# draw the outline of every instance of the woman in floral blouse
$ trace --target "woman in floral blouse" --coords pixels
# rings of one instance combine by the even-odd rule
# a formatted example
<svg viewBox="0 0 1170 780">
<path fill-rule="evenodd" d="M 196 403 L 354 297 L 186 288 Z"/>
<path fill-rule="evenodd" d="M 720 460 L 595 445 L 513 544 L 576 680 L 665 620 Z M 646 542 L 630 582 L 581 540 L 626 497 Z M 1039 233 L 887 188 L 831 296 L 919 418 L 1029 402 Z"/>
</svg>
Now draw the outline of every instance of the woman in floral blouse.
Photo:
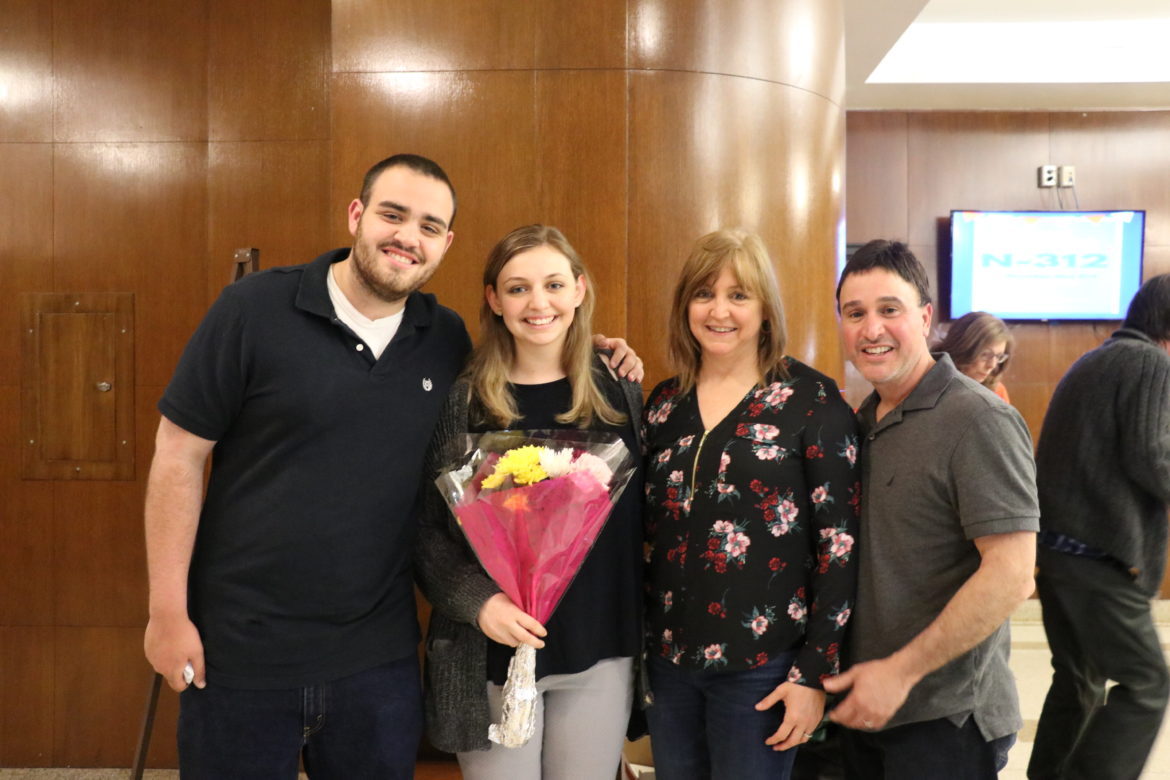
<svg viewBox="0 0 1170 780">
<path fill-rule="evenodd" d="M 817 728 L 824 711 L 823 677 L 839 673 L 839 650 L 854 599 L 857 560 L 853 549 L 860 498 L 857 433 L 853 416 L 832 379 L 785 355 L 785 324 L 776 278 L 760 237 L 740 231 L 721 230 L 700 238 L 685 265 L 675 291 L 670 322 L 670 354 L 680 373 L 653 389 L 644 416 L 647 460 L 646 487 L 648 669 L 655 704 L 647 710 L 656 770 L 664 780 L 699 778 L 788 778 L 797 747 Z"/>
</svg>

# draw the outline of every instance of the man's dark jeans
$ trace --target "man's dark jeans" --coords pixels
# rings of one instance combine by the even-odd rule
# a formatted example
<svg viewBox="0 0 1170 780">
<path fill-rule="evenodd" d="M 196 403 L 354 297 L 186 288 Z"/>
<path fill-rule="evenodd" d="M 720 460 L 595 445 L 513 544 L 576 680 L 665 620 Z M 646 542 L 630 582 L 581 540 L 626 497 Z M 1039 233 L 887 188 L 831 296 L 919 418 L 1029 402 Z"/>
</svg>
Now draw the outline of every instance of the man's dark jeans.
<svg viewBox="0 0 1170 780">
<path fill-rule="evenodd" d="M 866 732 L 844 729 L 842 737 L 845 762 L 845 777 L 849 780 L 923 780 L 927 778 L 953 780 L 995 780 L 999 768 L 1006 764 L 1007 751 L 1015 741 L 1015 734 L 985 742 L 973 716 L 969 716 L 960 728 L 947 718 L 908 724 L 877 732 Z"/>
<path fill-rule="evenodd" d="M 315 780 L 362 778 L 412 778 L 423 722 L 423 714 L 417 657 L 413 655 L 333 682 L 302 688 L 278 690 L 239 690 L 208 685 L 204 690 L 189 688 L 180 695 L 179 754 L 181 775 L 184 780 L 296 778 L 301 757 L 307 774 Z"/>
</svg>

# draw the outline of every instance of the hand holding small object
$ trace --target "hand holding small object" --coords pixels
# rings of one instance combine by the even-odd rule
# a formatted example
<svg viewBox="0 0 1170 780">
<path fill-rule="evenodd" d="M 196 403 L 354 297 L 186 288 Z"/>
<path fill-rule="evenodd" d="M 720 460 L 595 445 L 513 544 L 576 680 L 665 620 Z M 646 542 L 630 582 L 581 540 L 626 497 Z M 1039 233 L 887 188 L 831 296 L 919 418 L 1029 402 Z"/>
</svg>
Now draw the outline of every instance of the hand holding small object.
<svg viewBox="0 0 1170 780">
<path fill-rule="evenodd" d="M 179 693 L 192 685 L 198 688 L 204 687 L 203 671 L 204 667 L 203 647 L 198 631 L 185 614 L 171 614 L 161 613 L 150 617 L 144 637 L 144 649 L 147 659 L 155 671 L 164 677 L 169 687 Z"/>
</svg>

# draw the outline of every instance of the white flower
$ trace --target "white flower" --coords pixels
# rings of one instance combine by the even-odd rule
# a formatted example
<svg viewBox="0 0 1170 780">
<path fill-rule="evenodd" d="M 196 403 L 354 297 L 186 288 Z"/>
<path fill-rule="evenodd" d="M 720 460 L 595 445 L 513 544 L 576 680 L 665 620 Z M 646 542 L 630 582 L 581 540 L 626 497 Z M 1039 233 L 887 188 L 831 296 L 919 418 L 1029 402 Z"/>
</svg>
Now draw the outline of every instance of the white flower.
<svg viewBox="0 0 1170 780">
<path fill-rule="evenodd" d="M 613 472 L 603 459 L 583 451 L 571 465 L 570 471 L 583 471 L 592 474 L 601 484 L 604 488 L 608 489 Z"/>
<path fill-rule="evenodd" d="M 554 449 L 550 448 L 542 448 L 540 455 L 540 466 L 548 474 L 549 478 L 559 477 L 569 473 L 571 469 L 573 452 L 571 448 Z"/>
</svg>

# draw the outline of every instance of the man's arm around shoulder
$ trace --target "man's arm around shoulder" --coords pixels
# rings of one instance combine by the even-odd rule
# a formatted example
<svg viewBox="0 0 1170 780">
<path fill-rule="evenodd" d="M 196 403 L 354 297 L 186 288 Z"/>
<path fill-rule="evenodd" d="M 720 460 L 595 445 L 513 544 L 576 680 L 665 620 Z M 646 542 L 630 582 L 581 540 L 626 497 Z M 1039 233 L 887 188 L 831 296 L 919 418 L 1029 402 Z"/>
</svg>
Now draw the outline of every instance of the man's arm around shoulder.
<svg viewBox="0 0 1170 780">
<path fill-rule="evenodd" d="M 162 416 L 156 438 L 156 447 L 147 484 L 145 508 L 145 530 L 149 586 L 149 619 L 144 638 L 145 655 L 154 669 L 165 677 L 171 688 L 179 692 L 188 686 L 183 677 L 183 669 L 189 662 L 195 671 L 194 684 L 200 688 L 206 684 L 202 641 L 187 612 L 188 575 L 203 496 L 204 469 L 215 442 L 196 436 Z"/>
<path fill-rule="evenodd" d="M 849 694 L 830 714 L 831 719 L 853 729 L 881 729 L 904 703 L 912 688 L 924 677 L 975 646 L 996 630 L 1033 591 L 1036 536 L 1031 530 L 977 537 L 974 542 L 982 558 L 979 567 L 955 594 L 932 623 L 901 649 L 884 658 L 858 664 L 839 676 L 825 680 L 825 689 L 834 693 L 850 690 Z"/>
</svg>

